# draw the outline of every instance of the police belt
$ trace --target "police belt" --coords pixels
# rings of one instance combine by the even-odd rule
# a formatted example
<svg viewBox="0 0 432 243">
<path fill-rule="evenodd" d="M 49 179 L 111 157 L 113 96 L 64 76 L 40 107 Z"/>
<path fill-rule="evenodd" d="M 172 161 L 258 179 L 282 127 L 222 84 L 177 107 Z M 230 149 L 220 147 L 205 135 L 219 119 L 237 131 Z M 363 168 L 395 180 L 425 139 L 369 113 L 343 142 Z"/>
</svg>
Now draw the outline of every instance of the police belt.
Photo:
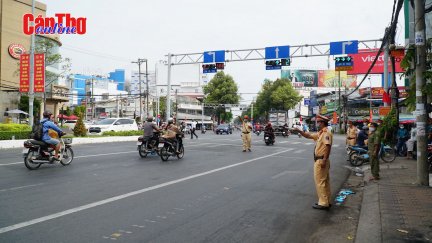
<svg viewBox="0 0 432 243">
<path fill-rule="evenodd" d="M 324 158 L 324 156 L 316 156 L 314 153 L 314 161 L 316 161 Z"/>
<path fill-rule="evenodd" d="M 247 134 L 251 133 L 249 132 L 243 132 L 241 133 Z"/>
</svg>

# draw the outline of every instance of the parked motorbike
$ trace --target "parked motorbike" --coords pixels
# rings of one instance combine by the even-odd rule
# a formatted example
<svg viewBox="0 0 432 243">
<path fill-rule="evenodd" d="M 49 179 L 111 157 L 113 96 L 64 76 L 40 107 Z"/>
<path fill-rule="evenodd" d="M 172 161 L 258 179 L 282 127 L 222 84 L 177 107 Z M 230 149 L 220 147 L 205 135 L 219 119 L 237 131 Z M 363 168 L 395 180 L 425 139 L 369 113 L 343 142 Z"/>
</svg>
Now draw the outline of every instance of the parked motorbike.
<svg viewBox="0 0 432 243">
<path fill-rule="evenodd" d="M 49 145 L 42 141 L 32 140 L 34 139 L 30 139 L 25 141 L 23 151 L 22 150 L 25 166 L 30 170 L 34 170 L 39 168 L 43 164 L 53 164 L 56 160 L 54 156 L 56 151 Z M 63 139 L 62 136 L 59 136 L 59 140 L 62 145 L 61 151 L 59 152 L 60 156 L 59 162 L 64 166 L 70 165 L 73 159 L 74 155 L 72 148 L 72 138 L 67 138 Z"/>
<path fill-rule="evenodd" d="M 369 162 L 369 159 L 368 150 L 364 148 L 360 147 L 357 146 L 353 155 L 350 156 L 350 163 L 354 166 L 359 166 L 363 164 L 364 163 Z M 380 150 L 378 155 L 380 159 L 384 161 L 389 163 L 394 161 L 396 157 L 396 152 L 391 146 L 385 145 L 381 142 Z"/>
<path fill-rule="evenodd" d="M 179 153 L 176 153 L 176 151 L 177 141 L 173 141 L 169 139 L 163 138 L 161 136 L 158 147 L 159 149 L 159 154 L 162 160 L 163 161 L 167 161 L 170 156 L 177 156 L 178 160 L 179 159 L 183 158 L 184 154 L 184 149 L 183 144 L 179 146 Z"/>
<path fill-rule="evenodd" d="M 271 144 L 272 145 L 274 145 L 275 140 L 276 139 L 272 138 L 271 134 L 267 133 L 264 133 L 264 141 L 267 146 Z"/>
<path fill-rule="evenodd" d="M 137 149 L 141 158 L 147 157 L 148 154 L 153 154 L 157 153 L 159 156 L 159 149 L 158 149 L 160 133 L 158 132 L 154 132 L 153 138 L 149 140 L 144 139 L 143 135 L 138 138 L 137 146 Z"/>
</svg>

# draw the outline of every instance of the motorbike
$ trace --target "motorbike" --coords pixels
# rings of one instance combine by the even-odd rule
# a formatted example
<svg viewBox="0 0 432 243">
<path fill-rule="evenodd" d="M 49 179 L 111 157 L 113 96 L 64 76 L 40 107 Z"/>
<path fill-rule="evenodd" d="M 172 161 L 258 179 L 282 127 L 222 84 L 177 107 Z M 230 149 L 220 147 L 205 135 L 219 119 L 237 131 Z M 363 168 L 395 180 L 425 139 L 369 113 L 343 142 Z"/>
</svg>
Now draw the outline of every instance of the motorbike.
<svg viewBox="0 0 432 243">
<path fill-rule="evenodd" d="M 271 134 L 270 134 L 266 132 L 264 134 L 264 139 L 265 143 L 267 146 L 271 144 L 272 145 L 274 145 L 275 140 L 276 139 L 272 138 Z"/>
<path fill-rule="evenodd" d="M 256 130 L 254 133 L 258 136 L 261 134 L 261 130 Z"/>
<path fill-rule="evenodd" d="M 55 152 L 54 148 L 42 141 L 30 139 L 24 142 L 24 147 L 22 152 L 25 166 L 30 170 L 34 170 L 39 168 L 43 164 L 54 164 L 56 160 L 54 156 Z M 74 157 L 74 154 L 72 148 L 72 138 L 62 138 L 62 136 L 59 136 L 59 140 L 62 145 L 61 151 L 59 152 L 60 156 L 59 162 L 64 166 L 70 165 Z"/>
<path fill-rule="evenodd" d="M 159 156 L 159 151 L 158 147 L 159 143 L 160 132 L 154 132 L 153 138 L 151 139 L 146 139 L 142 136 L 138 137 L 137 148 L 138 151 L 141 158 L 143 158 L 147 157 L 148 154 L 153 154 L 157 153 Z"/>
<path fill-rule="evenodd" d="M 353 150 L 353 154 L 350 154 L 349 159 L 350 159 L 350 163 L 354 166 L 359 166 L 363 164 L 364 163 L 369 162 L 369 159 L 368 150 L 363 147 L 353 146 L 351 147 L 357 147 Z M 394 161 L 396 157 L 396 151 L 390 146 L 381 143 L 379 152 L 378 157 L 385 162 L 389 163 Z"/>
<path fill-rule="evenodd" d="M 173 141 L 169 139 L 161 137 L 159 143 L 158 147 L 159 149 L 159 154 L 162 160 L 163 161 L 167 161 L 170 156 L 177 156 L 178 160 L 179 159 L 183 158 L 184 154 L 184 148 L 182 143 L 179 147 L 179 153 L 176 153 L 176 148 L 178 140 L 177 141 Z"/>
</svg>

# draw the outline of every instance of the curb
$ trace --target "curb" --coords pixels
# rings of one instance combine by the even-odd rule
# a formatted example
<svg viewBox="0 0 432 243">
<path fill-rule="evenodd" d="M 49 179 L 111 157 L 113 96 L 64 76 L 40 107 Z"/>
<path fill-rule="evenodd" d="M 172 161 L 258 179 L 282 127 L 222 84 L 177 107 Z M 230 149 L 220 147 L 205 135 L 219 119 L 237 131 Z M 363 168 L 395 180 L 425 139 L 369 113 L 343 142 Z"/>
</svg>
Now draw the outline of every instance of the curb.
<svg viewBox="0 0 432 243">
<path fill-rule="evenodd" d="M 73 145 L 82 144 L 100 143 L 115 142 L 136 141 L 138 141 L 137 140 L 139 136 L 115 136 L 111 137 L 105 137 L 83 138 L 73 138 Z M 0 141 L 0 149 L 4 149 L 19 148 L 23 147 L 23 143 L 29 139 L 25 139 L 23 140 L 4 140 Z"/>
<path fill-rule="evenodd" d="M 363 193 L 363 198 L 361 206 L 361 210 L 355 239 L 355 243 L 372 243 L 376 242 L 378 243 L 382 242 L 382 228 L 380 208 L 379 201 L 379 187 L 377 183 L 366 181 L 371 175 L 370 171 L 365 171 L 364 176 L 364 181 L 365 185 Z"/>
</svg>

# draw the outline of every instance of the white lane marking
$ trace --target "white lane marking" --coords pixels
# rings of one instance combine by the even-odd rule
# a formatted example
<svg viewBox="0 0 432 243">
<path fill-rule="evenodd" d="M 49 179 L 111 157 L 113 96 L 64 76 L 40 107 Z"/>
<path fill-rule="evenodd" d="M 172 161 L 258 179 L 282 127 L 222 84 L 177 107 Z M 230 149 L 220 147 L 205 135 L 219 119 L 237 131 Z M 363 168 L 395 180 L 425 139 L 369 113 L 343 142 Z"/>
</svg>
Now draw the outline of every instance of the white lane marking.
<svg viewBox="0 0 432 243">
<path fill-rule="evenodd" d="M 0 228 L 0 234 L 4 233 L 29 226 L 35 224 L 43 222 L 85 210 L 106 204 L 140 194 L 150 191 L 165 187 L 196 178 L 211 174 L 231 168 L 250 163 L 259 160 L 270 157 L 274 155 L 280 154 L 288 151 L 287 149 L 282 151 L 278 152 L 233 164 L 215 169 L 200 173 L 174 180 L 163 183 L 131 192 L 113 197 L 102 200 L 84 205 L 49 215 L 15 224 L 7 227 Z"/>
<path fill-rule="evenodd" d="M 113 155 L 120 154 L 131 153 L 135 153 L 138 151 L 136 150 L 132 151 L 120 152 L 111 153 L 101 154 L 90 155 L 78 156 L 73 157 L 76 158 L 80 158 L 95 157 L 100 156 Z"/>
<path fill-rule="evenodd" d="M 0 192 L 10 191 L 17 190 L 25 188 L 39 186 L 39 185 L 43 185 L 45 183 L 38 183 L 40 184 L 35 184 L 24 186 L 11 188 L 5 189 L 1 189 Z"/>
<path fill-rule="evenodd" d="M 284 141 L 280 142 L 277 142 L 281 144 L 282 144 L 290 142 L 288 141 Z"/>
<path fill-rule="evenodd" d="M 19 164 L 25 163 L 23 161 L 21 162 L 16 162 L 5 164 L 0 164 L 0 166 L 5 166 Z"/>
<path fill-rule="evenodd" d="M 291 144 L 299 144 L 303 142 L 301 142 L 291 142 Z"/>
<path fill-rule="evenodd" d="M 273 179 L 275 179 L 279 177 L 283 176 L 287 174 L 303 174 L 306 172 L 304 171 L 290 171 L 286 170 L 288 171 L 284 171 L 271 177 Z"/>
<path fill-rule="evenodd" d="M 335 145 L 332 146 L 334 147 L 339 147 L 340 145 L 339 144 L 335 144 Z"/>
<path fill-rule="evenodd" d="M 305 145 L 311 145 L 315 143 L 307 142 L 309 143 L 305 143 Z"/>
</svg>

